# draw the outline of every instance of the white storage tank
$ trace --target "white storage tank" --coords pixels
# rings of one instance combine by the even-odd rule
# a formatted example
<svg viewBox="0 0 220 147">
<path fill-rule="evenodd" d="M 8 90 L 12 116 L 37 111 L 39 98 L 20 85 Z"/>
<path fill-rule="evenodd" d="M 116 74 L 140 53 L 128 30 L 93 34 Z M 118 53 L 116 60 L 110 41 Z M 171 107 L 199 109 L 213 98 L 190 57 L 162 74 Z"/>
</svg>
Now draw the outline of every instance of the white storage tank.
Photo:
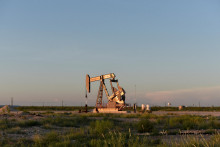
<svg viewBox="0 0 220 147">
<path fill-rule="evenodd" d="M 142 109 L 140 110 L 145 111 L 145 104 L 142 104 Z"/>
<path fill-rule="evenodd" d="M 148 103 L 146 106 L 146 110 L 148 111 L 152 110 L 150 108 L 150 105 Z"/>
</svg>

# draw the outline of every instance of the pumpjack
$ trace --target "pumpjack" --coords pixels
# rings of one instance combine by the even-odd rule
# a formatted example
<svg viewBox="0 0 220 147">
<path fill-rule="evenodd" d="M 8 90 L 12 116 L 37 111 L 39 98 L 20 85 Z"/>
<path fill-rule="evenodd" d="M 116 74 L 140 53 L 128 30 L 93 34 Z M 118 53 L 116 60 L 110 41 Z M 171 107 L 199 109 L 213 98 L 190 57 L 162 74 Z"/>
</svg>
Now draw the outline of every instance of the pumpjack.
<svg viewBox="0 0 220 147">
<path fill-rule="evenodd" d="M 114 73 L 109 73 L 111 74 L 100 75 L 102 76 L 90 77 L 87 73 L 86 78 L 86 89 L 89 94 L 91 91 L 91 82 L 100 81 L 100 84 L 97 98 L 96 103 L 96 110 L 100 108 L 117 108 L 118 110 L 122 110 L 125 106 L 125 93 L 126 93 L 124 89 L 120 86 L 119 85 L 118 80 L 114 78 L 116 77 Z M 105 84 L 105 79 L 109 79 L 111 87 L 112 93 L 110 96 L 109 94 Z M 108 100 L 108 102 L 106 106 L 104 106 L 103 101 L 103 89 L 104 89 L 106 96 Z M 117 88 L 113 86 L 112 82 L 113 83 L 117 83 Z"/>
</svg>

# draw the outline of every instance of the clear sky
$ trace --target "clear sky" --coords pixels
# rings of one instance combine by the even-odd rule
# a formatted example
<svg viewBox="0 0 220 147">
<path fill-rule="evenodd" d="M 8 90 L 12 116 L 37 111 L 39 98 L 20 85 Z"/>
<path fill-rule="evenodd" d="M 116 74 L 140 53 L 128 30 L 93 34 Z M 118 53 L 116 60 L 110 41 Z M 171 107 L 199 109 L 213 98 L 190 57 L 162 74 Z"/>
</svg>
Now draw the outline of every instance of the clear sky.
<svg viewBox="0 0 220 147">
<path fill-rule="evenodd" d="M 165 102 L 170 102 L 174 105 L 198 105 L 199 101 L 202 105 L 220 105 L 220 1 L 216 0 L 209 1 L 205 0 L 186 0 L 182 1 L 170 0 L 142 0 L 138 1 L 126 0 L 113 0 L 109 1 L 101 0 L 67 0 L 63 1 L 57 0 L 38 0 L 36 1 L 24 0 L 15 1 L 11 0 L 0 0 L 0 104 L 10 104 L 10 97 L 14 97 L 14 103 L 20 105 L 59 105 L 63 99 L 65 105 L 80 105 L 85 103 L 85 74 L 96 76 L 107 73 L 115 73 L 121 86 L 125 89 L 128 103 L 134 103 L 134 86 L 136 83 L 137 89 L 137 102 L 154 105 L 164 105 Z M 98 89 L 98 83 L 92 83 L 92 93 L 89 94 L 88 101 L 90 105 L 94 105 Z"/>
</svg>

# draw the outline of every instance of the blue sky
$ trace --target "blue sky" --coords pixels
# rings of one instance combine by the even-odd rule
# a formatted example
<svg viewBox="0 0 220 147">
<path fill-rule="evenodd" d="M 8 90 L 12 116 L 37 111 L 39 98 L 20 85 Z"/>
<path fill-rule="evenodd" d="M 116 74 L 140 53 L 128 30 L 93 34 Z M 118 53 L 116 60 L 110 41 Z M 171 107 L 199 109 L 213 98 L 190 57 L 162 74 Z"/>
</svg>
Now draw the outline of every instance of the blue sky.
<svg viewBox="0 0 220 147">
<path fill-rule="evenodd" d="M 93 76 L 108 73 L 115 73 L 121 85 L 127 91 L 127 103 L 134 103 L 134 85 L 137 84 L 137 103 L 149 103 L 152 105 L 164 105 L 164 102 L 170 102 L 174 105 L 178 105 L 182 104 L 189 105 L 200 103 L 204 105 L 220 105 L 219 99 L 220 97 L 220 70 L 219 66 L 220 60 L 219 56 L 220 54 L 220 1 L 213 1 L 191 0 L 181 1 L 158 1 L 149 0 L 137 1 L 102 1 L 104 0 L 86 1 L 81 0 L 75 1 L 65 1 L 47 0 L 32 1 L 24 0 L 16 1 L 0 0 L 0 64 L 1 70 L 0 75 L 1 79 L 0 90 L 0 103 L 5 104 L 9 103 L 11 97 L 14 97 L 15 104 L 32 105 L 42 105 L 43 102 L 49 105 L 59 105 L 63 99 L 66 105 L 80 105 L 85 103 L 84 95 L 85 91 L 85 76 L 87 73 Z M 94 105 L 99 84 L 95 83 L 92 86 L 92 92 L 89 96 L 89 104 Z"/>
</svg>

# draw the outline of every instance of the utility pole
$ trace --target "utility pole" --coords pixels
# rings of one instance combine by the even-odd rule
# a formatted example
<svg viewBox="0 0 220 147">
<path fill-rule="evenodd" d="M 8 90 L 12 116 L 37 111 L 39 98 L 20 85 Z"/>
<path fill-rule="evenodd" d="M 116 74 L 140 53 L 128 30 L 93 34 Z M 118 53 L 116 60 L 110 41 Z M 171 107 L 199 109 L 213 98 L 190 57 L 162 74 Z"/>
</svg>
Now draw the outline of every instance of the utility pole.
<svg viewBox="0 0 220 147">
<path fill-rule="evenodd" d="M 136 83 L 135 86 L 135 105 L 137 103 L 136 94 Z"/>
<path fill-rule="evenodd" d="M 13 96 L 11 99 L 11 106 L 13 106 Z"/>
<path fill-rule="evenodd" d="M 63 106 L 63 99 L 62 101 L 62 108 Z"/>
</svg>

